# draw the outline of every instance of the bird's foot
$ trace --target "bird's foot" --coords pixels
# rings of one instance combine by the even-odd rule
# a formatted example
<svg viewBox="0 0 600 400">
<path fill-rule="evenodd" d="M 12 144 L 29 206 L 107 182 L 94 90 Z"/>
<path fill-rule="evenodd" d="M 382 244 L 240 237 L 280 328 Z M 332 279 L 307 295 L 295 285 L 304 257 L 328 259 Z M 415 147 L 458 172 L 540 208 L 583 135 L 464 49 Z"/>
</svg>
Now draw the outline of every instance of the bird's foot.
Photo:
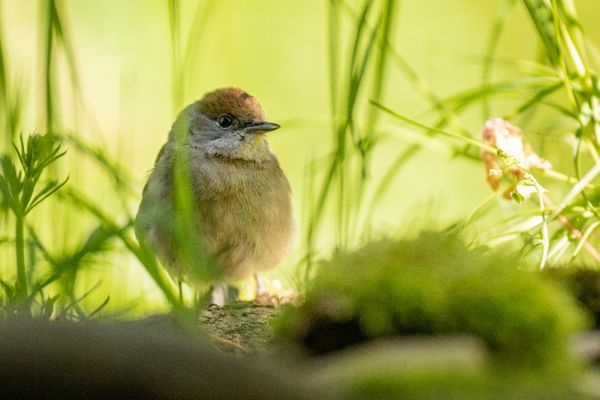
<svg viewBox="0 0 600 400">
<path fill-rule="evenodd" d="M 290 303 L 297 304 L 299 300 L 298 294 L 289 289 L 282 293 L 280 289 L 275 288 L 280 294 L 274 294 L 269 291 L 265 285 L 263 280 L 256 274 L 254 276 L 256 284 L 255 287 L 256 288 L 253 303 L 260 305 L 274 306 L 276 307 L 281 305 Z"/>
<path fill-rule="evenodd" d="M 267 305 L 278 306 L 280 305 L 280 301 L 279 297 L 270 293 L 266 287 L 263 281 L 258 274 L 254 274 L 255 284 L 255 296 L 253 302 L 260 305 Z"/>
</svg>

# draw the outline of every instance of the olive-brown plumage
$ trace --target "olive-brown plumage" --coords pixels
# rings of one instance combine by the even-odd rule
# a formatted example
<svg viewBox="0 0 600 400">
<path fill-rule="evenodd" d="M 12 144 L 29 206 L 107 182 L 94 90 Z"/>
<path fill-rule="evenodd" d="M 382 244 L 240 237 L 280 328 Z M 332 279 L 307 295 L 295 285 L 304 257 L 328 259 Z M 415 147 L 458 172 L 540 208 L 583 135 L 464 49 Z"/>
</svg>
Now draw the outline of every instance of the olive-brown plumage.
<svg viewBox="0 0 600 400">
<path fill-rule="evenodd" d="M 254 273 L 272 268 L 288 253 L 294 234 L 294 225 L 289 184 L 266 140 L 265 133 L 278 128 L 277 124 L 264 121 L 264 112 L 256 99 L 239 88 L 225 88 L 206 94 L 203 98 L 184 109 L 178 117 L 149 177 L 136 219 L 136 233 L 140 241 L 155 250 L 159 258 L 173 273 L 185 279 L 194 275 L 190 265 L 183 265 L 172 229 L 167 229 L 165 223 L 174 220 L 175 210 L 173 189 L 175 157 L 176 151 L 183 146 L 189 151 L 190 186 L 195 218 L 194 225 L 203 246 L 226 281 L 231 281 L 246 277 Z M 185 141 L 176 140 L 176 130 L 186 129 Z"/>
</svg>

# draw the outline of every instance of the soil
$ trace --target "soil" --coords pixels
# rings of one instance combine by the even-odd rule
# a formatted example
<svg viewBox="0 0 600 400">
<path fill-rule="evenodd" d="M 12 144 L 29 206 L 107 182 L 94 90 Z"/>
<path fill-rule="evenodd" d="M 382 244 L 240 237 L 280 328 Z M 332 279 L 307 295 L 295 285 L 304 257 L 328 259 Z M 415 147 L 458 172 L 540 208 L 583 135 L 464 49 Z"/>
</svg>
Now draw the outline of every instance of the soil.
<svg viewBox="0 0 600 400">
<path fill-rule="evenodd" d="M 223 306 L 211 305 L 200 313 L 200 323 L 205 327 L 205 331 L 218 347 L 228 352 L 241 353 L 253 352 L 264 349 L 273 339 L 273 331 L 269 322 L 279 313 L 280 308 L 276 306 L 246 302 L 239 302 Z"/>
</svg>

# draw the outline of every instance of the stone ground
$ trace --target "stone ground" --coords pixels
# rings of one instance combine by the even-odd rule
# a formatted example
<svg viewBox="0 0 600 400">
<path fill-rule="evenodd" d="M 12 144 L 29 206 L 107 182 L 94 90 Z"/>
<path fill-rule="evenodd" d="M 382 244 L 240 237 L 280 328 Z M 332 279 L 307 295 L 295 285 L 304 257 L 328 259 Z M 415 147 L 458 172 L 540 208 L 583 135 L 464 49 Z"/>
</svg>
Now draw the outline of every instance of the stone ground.
<svg viewBox="0 0 600 400">
<path fill-rule="evenodd" d="M 280 307 L 272 305 L 258 304 L 250 302 L 238 302 L 224 306 L 210 305 L 200 313 L 200 322 L 205 331 L 218 347 L 226 351 L 237 353 L 248 353 L 263 349 L 273 340 L 273 332 L 269 322 L 279 313 Z"/>
</svg>

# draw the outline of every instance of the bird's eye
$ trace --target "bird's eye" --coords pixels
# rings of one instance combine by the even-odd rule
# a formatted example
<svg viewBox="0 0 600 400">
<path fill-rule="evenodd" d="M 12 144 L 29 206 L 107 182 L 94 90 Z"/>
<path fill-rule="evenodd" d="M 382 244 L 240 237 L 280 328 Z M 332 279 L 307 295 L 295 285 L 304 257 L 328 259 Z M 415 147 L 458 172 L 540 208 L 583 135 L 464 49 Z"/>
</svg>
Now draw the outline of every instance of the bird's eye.
<svg viewBox="0 0 600 400">
<path fill-rule="evenodd" d="M 228 128 L 233 124 L 234 120 L 230 115 L 222 115 L 224 116 L 220 116 L 217 121 L 218 125 L 222 128 Z"/>
</svg>

